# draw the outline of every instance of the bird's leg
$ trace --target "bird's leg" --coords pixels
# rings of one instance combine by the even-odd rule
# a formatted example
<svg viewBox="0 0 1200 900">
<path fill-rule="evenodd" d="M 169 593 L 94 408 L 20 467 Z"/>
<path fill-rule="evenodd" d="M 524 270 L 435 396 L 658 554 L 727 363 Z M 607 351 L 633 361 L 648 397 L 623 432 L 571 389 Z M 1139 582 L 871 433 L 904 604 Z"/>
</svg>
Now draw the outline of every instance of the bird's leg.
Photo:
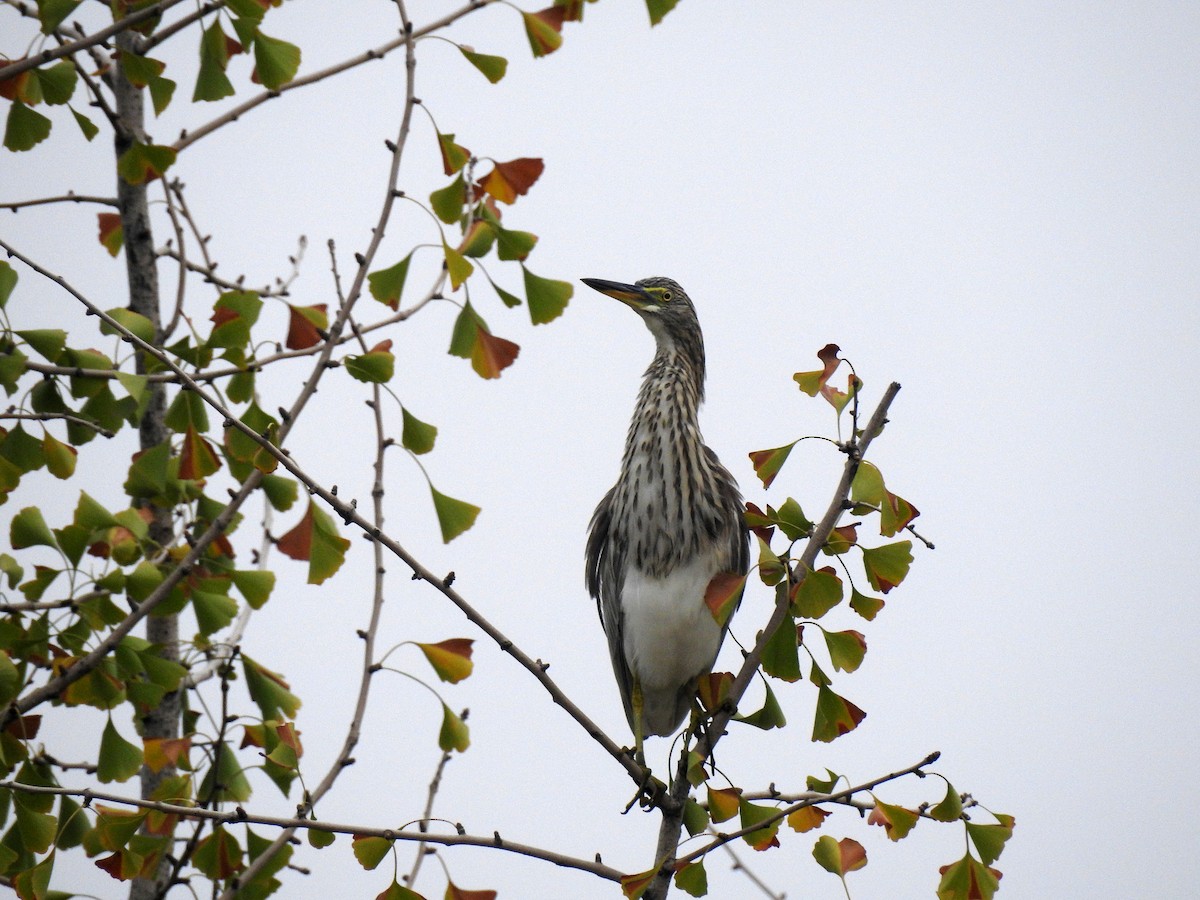
<svg viewBox="0 0 1200 900">
<path fill-rule="evenodd" d="M 634 674 L 631 695 L 631 705 L 633 716 L 635 744 L 634 751 L 634 761 L 642 771 L 642 779 L 634 796 L 625 807 L 624 813 L 628 812 L 637 803 L 647 809 L 653 808 L 657 799 L 667 788 L 659 779 L 654 778 L 645 760 L 643 738 L 644 695 L 640 683 L 640 679 Z"/>
</svg>

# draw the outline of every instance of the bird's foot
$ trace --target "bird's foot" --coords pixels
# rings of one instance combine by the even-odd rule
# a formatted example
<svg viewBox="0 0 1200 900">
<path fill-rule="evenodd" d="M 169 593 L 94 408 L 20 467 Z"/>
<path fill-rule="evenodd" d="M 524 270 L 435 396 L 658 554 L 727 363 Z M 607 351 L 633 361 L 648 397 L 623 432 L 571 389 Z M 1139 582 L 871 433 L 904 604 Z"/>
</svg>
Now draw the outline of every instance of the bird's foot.
<svg viewBox="0 0 1200 900">
<path fill-rule="evenodd" d="M 661 798 L 667 793 L 667 787 L 665 783 L 652 775 L 650 769 L 642 765 L 643 776 L 636 792 L 624 809 L 622 815 L 626 814 L 636 805 L 647 811 L 652 809 L 659 805 Z"/>
</svg>

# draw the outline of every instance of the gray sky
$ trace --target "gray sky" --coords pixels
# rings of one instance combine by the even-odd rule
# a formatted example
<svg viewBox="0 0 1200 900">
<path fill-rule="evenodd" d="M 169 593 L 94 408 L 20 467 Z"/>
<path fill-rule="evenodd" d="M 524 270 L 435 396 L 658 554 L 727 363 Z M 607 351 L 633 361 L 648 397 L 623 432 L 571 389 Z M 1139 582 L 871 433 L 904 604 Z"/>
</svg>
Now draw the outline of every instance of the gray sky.
<svg viewBox="0 0 1200 900">
<path fill-rule="evenodd" d="M 548 278 L 674 276 L 696 301 L 710 355 L 704 434 L 755 503 L 795 495 L 812 516 L 828 502 L 840 460 L 820 442 L 802 443 L 765 499 L 745 453 L 834 429 L 832 412 L 797 392 L 791 373 L 817 367 L 815 350 L 834 341 L 856 365 L 871 405 L 891 379 L 903 383 L 888 430 L 871 451 L 891 487 L 921 508 L 920 530 L 934 542 L 873 624 L 839 610 L 830 625 L 864 630 L 870 648 L 863 667 L 834 686 L 869 713 L 860 729 L 828 746 L 808 742 L 814 691 L 804 684 L 777 692 L 793 726 L 781 732 L 731 731 L 717 762 L 742 788 L 794 790 L 826 766 L 858 782 L 943 751 L 937 770 L 1019 825 L 998 866 L 1005 898 L 1186 896 L 1200 875 L 1189 813 L 1200 798 L 1185 769 L 1199 740 L 1192 645 L 1198 623 L 1185 516 L 1197 499 L 1200 418 L 1188 387 L 1200 343 L 1199 14 L 1192 3 L 714 4 L 688 0 L 651 32 L 640 3 L 609 1 L 590 7 L 554 57 L 531 61 L 517 14 L 501 6 L 470 17 L 447 36 L 510 58 L 508 78 L 491 87 L 446 43 L 419 46 L 417 92 L 444 131 L 482 157 L 544 156 L 547 172 L 504 221 L 542 236 L 529 266 Z M 484 507 L 475 529 L 443 548 L 419 471 L 398 453 L 389 460 L 388 529 L 433 569 L 455 569 L 458 588 L 552 674 L 618 740 L 626 731 L 599 624 L 582 584 L 583 541 L 591 509 L 615 478 L 628 417 L 653 341 L 629 310 L 581 286 L 562 320 L 535 329 L 523 310 L 506 311 L 481 281 L 471 298 L 496 333 L 522 344 L 519 361 L 492 383 L 444 353 L 455 309 L 439 304 L 395 329 L 398 395 L 441 432 L 426 466 L 439 489 Z M 299 234 L 311 240 L 294 302 L 331 302 L 325 239 L 336 238 L 345 272 L 375 219 L 404 89 L 399 56 L 275 101 L 189 150 L 177 168 L 225 275 L 245 272 L 251 285 L 285 272 Z M 630 792 L 626 776 L 487 639 L 477 642 L 475 676 L 443 692 L 453 707 L 471 706 L 472 748 L 449 766 L 435 810 L 467 827 L 636 870 L 649 867 L 656 817 L 619 813 Z M 320 588 L 303 586 L 301 567 L 279 559 L 289 576 L 245 639 L 246 651 L 286 674 L 305 704 L 299 719 L 313 781 L 335 754 L 349 711 L 370 591 L 367 544 L 356 539 L 346 570 Z M 438 704 L 406 678 L 379 676 L 356 764 L 317 811 L 322 818 L 383 826 L 418 818 L 437 753 Z M 849 880 L 855 897 L 931 897 L 939 867 L 962 855 L 961 830 L 925 821 L 900 845 L 843 812 L 822 832 L 861 840 L 871 862 Z M 342 378 L 323 391 L 292 443 L 302 466 L 366 503 L 371 472 L 366 394 Z M 121 266 L 94 243 L 94 211 L 69 208 L 0 218 L 4 235 L 106 305 L 118 305 Z M 266 31 L 301 44 L 309 72 L 394 34 L 391 4 L 358 4 L 353 25 L 330 26 L 343 4 L 293 3 L 269 15 Z M 501 898 L 616 897 L 611 884 L 493 851 L 450 850 L 445 857 L 460 887 L 499 889 Z M 102 193 L 112 190 L 100 147 L 92 169 L 73 161 L 83 141 L 61 120 L 49 144 L 4 162 L 3 196 L 30 196 L 32 184 Z M 395 564 L 381 643 L 478 635 L 437 596 L 412 584 Z M 774 890 L 821 900 L 843 896 L 839 883 L 810 860 L 813 836 L 785 832 L 772 852 L 737 851 Z M 363 874 L 343 837 L 328 851 L 298 850 L 312 877 L 288 876 L 287 896 L 372 896 L 386 885 L 385 869 Z M 442 184 L 431 127 L 418 110 L 402 186 L 417 197 Z M 395 263 L 414 242 L 436 240 L 428 218 L 413 207 L 395 218 L 379 262 Z M 755 896 L 719 853 L 708 864 L 712 897 Z M 761 587 L 744 601 L 733 632 L 751 641 L 771 602 Z M 187 83 L 154 135 L 167 142 L 196 116 Z M 71 307 L 25 272 L 21 283 L 56 325 Z M 939 799 L 941 783 L 912 781 L 882 789 L 885 801 Z M 295 806 L 264 783 L 252 806 L 281 815 Z M 307 366 L 278 374 L 271 408 L 287 399 Z M 87 889 L 104 898 L 124 892 L 81 862 Z M 426 285 L 436 254 L 426 251 L 410 277 L 410 297 Z M 438 897 L 442 877 L 429 862 L 417 889 Z M 105 490 L 81 473 L 61 498 L 69 510 L 79 488 Z M 424 675 L 423 661 L 408 647 L 389 660 Z M 519 269 L 489 265 L 501 286 L 520 287 Z M 411 3 L 418 25 L 449 6 Z"/>
</svg>

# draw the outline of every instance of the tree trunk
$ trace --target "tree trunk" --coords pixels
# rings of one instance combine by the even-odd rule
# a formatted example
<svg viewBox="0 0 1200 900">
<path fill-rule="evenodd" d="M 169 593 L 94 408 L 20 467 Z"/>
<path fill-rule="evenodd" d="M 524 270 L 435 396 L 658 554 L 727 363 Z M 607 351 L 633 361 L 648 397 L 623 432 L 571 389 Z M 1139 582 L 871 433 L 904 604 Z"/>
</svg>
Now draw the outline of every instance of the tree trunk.
<svg viewBox="0 0 1200 900">
<path fill-rule="evenodd" d="M 117 175 L 117 195 L 123 232 L 129 294 L 129 309 L 146 317 L 154 326 L 157 344 L 162 337 L 155 249 L 148 208 L 146 183 L 132 185 Z M 119 63 L 112 67 L 112 82 L 119 125 L 114 139 L 117 159 L 136 141 L 146 142 L 144 130 L 144 98 L 142 90 L 128 82 Z M 144 738 L 179 738 L 182 699 L 177 691 L 165 695 L 159 705 L 141 718 L 139 730 Z M 143 450 L 156 446 L 168 439 L 165 417 L 165 387 L 160 383 L 150 383 L 147 407 L 139 423 L 139 446 Z M 152 616 L 146 619 L 146 637 L 164 658 L 178 662 L 178 615 Z M 136 879 L 131 883 L 130 900 L 147 900 L 165 893 L 172 866 L 164 854 L 154 879 Z M 171 510 L 150 504 L 149 538 L 159 547 L 166 548 L 172 541 Z M 176 774 L 171 766 L 154 773 L 144 765 L 141 771 L 141 796 L 148 799 L 163 780 Z M 120 53 L 136 53 L 137 34 L 127 31 L 117 35 L 116 43 Z M 136 358 L 137 372 L 145 373 L 145 356 L 139 352 Z"/>
</svg>

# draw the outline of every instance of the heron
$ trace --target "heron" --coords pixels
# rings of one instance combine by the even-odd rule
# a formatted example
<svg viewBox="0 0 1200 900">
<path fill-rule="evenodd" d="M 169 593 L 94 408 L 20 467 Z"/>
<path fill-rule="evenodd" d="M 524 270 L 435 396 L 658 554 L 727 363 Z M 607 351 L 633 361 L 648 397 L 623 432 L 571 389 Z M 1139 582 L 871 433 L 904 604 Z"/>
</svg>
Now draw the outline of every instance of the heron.
<svg viewBox="0 0 1200 900">
<path fill-rule="evenodd" d="M 586 584 L 597 605 L 628 723 L 634 735 L 636 754 L 641 759 L 644 736 L 672 736 L 692 707 L 699 678 L 711 671 L 729 623 L 719 624 L 705 602 L 706 589 L 718 573 L 745 574 L 749 567 L 749 541 L 738 483 L 703 440 L 697 414 L 704 397 L 705 357 L 702 333 L 692 301 L 678 283 L 666 277 L 650 277 L 632 284 L 591 278 L 581 280 L 590 287 L 631 307 L 641 318 L 657 342 L 654 357 L 643 379 L 628 432 L 618 480 L 597 506 L 591 521 L 586 551 Z"/>
</svg>

